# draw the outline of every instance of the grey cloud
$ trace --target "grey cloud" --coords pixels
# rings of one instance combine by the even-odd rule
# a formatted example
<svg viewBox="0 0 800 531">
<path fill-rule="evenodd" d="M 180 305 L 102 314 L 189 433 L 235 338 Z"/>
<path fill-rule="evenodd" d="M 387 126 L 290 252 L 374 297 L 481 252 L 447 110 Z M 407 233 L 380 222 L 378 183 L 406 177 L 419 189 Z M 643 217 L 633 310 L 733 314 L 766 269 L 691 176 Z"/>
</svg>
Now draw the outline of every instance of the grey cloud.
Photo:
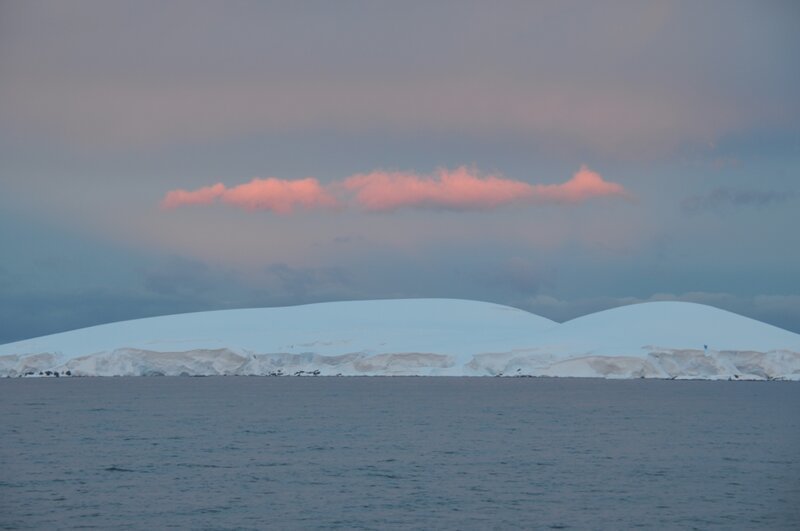
<svg viewBox="0 0 800 531">
<path fill-rule="evenodd" d="M 264 268 L 263 275 L 256 279 L 260 286 L 260 293 L 270 300 L 285 304 L 298 304 L 343 298 L 350 298 L 354 290 L 349 275 L 345 269 L 338 267 L 293 267 L 283 263 L 275 263 Z"/>
<path fill-rule="evenodd" d="M 291 305 L 332 300 L 359 298 L 357 290 L 350 287 L 347 272 L 335 267 L 299 268 L 283 264 L 274 264 L 256 274 L 208 265 L 199 261 L 177 257 L 171 257 L 135 271 L 139 279 L 139 284 L 131 283 L 125 286 L 108 284 L 103 287 L 93 288 L 77 286 L 43 291 L 23 290 L 13 286 L 3 287 L 0 305 L 0 344 L 57 332 L 123 320 L 178 313 L 237 308 Z"/>
<path fill-rule="evenodd" d="M 753 298 L 754 313 L 772 324 L 800 333 L 800 295 L 795 294 L 793 295 L 760 295 Z"/>
<path fill-rule="evenodd" d="M 4 128 L 47 135 L 86 147 L 126 148 L 203 141 L 269 131 L 309 130 L 364 131 L 464 131 L 487 136 L 511 132 L 535 139 L 535 143 L 572 144 L 602 152 L 628 155 L 691 143 L 702 144 L 749 124 L 793 126 L 798 80 L 787 66 L 800 45 L 795 30 L 775 6 L 719 3 L 717 10 L 691 4 L 588 2 L 455 3 L 239 3 L 177 2 L 6 2 L 0 20 L 0 90 L 0 120 Z M 746 53 L 752 68 L 740 69 L 739 58 Z"/>
<path fill-rule="evenodd" d="M 548 265 L 544 265 L 531 260 L 516 257 L 494 267 L 488 275 L 488 282 L 516 294 L 522 293 L 532 295 L 539 293 L 543 288 L 553 286 L 556 276 L 556 269 Z"/>
<path fill-rule="evenodd" d="M 718 187 L 705 194 L 686 197 L 681 201 L 681 209 L 685 212 L 693 214 L 730 206 L 739 207 L 764 207 L 785 202 L 796 197 L 795 193 L 791 191 L 782 192 L 769 190 L 745 189 Z"/>
<path fill-rule="evenodd" d="M 217 271 L 213 271 L 211 267 L 202 262 L 178 257 L 174 257 L 165 263 L 157 266 L 151 266 L 141 272 L 145 289 L 159 295 L 173 297 L 177 296 L 195 298 L 208 292 L 219 286 L 230 282 L 231 276 Z"/>
<path fill-rule="evenodd" d="M 353 297 L 354 289 L 347 270 L 339 267 L 296 267 L 283 263 L 273 263 L 254 272 L 245 270 L 212 266 L 197 260 L 176 257 L 143 271 L 142 275 L 145 288 L 148 292 L 167 300 L 191 301 L 200 306 L 217 308 L 291 305 Z"/>
<path fill-rule="evenodd" d="M 194 259 L 174 256 L 139 270 L 142 288 L 142 295 L 160 301 L 167 306 L 177 304 L 193 307 L 194 311 L 275 305 L 281 302 L 273 298 L 256 296 L 258 285 L 253 283 L 244 272 L 236 268 L 210 264 Z"/>
<path fill-rule="evenodd" d="M 365 243 L 367 239 L 362 236 L 358 235 L 340 235 L 332 238 L 332 243 L 339 245 L 349 245 L 361 243 Z"/>
<path fill-rule="evenodd" d="M 78 289 L 74 290 L 42 293 L 4 291 L 0 308 L 0 344 L 84 327 L 124 320 L 195 311 L 214 309 L 212 306 L 199 304 L 196 300 L 177 298 L 166 298 L 127 289 Z"/>
</svg>

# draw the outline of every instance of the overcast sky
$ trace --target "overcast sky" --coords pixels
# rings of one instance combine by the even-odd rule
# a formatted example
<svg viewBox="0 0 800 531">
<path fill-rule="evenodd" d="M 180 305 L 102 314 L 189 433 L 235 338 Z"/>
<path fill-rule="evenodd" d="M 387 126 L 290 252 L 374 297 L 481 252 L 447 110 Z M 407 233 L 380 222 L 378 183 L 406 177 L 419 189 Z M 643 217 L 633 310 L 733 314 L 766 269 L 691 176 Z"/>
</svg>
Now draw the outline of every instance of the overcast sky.
<svg viewBox="0 0 800 531">
<path fill-rule="evenodd" d="M 620 304 L 662 299 L 704 302 L 800 332 L 800 12 L 794 1 L 614 2 L 371 2 L 5 1 L 0 11 L 0 343 L 120 319 L 200 310 L 393 297 L 455 297 L 504 303 L 560 321 Z"/>
</svg>

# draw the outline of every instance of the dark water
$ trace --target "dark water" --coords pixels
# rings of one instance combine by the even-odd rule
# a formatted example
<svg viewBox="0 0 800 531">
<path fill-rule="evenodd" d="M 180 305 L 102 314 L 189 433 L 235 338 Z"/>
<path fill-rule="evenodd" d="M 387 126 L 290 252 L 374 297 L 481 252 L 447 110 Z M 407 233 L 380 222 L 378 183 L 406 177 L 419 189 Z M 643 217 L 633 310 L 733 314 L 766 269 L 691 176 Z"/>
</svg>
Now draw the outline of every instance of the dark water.
<svg viewBox="0 0 800 531">
<path fill-rule="evenodd" d="M 800 527 L 800 384 L 775 382 L 610 381 L 578 379 L 417 378 L 113 378 L 0 380 L 0 527 L 67 528 L 350 528 L 485 529 L 532 528 L 787 529 Z"/>
</svg>

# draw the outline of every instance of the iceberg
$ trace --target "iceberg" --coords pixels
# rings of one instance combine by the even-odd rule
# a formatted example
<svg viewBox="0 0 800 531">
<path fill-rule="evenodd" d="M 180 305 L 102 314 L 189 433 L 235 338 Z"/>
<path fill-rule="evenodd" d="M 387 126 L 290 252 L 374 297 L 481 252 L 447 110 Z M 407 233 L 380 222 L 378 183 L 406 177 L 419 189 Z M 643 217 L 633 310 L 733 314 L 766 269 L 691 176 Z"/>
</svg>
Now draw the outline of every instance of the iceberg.
<svg viewBox="0 0 800 531">
<path fill-rule="evenodd" d="M 800 335 L 736 314 L 708 306 L 682 302 L 650 302 L 606 310 L 561 323 L 521 310 L 492 303 L 447 299 L 400 299 L 322 303 L 288 307 L 213 311 L 147 318 L 107 324 L 0 345 L 0 376 L 181 376 L 244 375 L 263 376 L 486 376 L 764 380 L 800 380 Z"/>
</svg>

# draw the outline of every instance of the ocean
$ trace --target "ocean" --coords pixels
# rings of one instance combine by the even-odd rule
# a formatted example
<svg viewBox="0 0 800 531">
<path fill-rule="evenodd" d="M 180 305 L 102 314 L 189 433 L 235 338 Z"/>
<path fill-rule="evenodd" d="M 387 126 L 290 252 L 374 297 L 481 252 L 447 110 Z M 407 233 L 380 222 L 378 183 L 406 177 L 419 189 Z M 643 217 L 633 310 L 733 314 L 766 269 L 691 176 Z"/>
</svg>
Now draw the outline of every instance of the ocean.
<svg viewBox="0 0 800 531">
<path fill-rule="evenodd" d="M 788 382 L 739 382 L 528 378 L 358 377 L 144 377 L 132 378 L 0 379 L 0 528 L 259 529 L 653 529 L 800 529 L 800 384 Z"/>
</svg>

